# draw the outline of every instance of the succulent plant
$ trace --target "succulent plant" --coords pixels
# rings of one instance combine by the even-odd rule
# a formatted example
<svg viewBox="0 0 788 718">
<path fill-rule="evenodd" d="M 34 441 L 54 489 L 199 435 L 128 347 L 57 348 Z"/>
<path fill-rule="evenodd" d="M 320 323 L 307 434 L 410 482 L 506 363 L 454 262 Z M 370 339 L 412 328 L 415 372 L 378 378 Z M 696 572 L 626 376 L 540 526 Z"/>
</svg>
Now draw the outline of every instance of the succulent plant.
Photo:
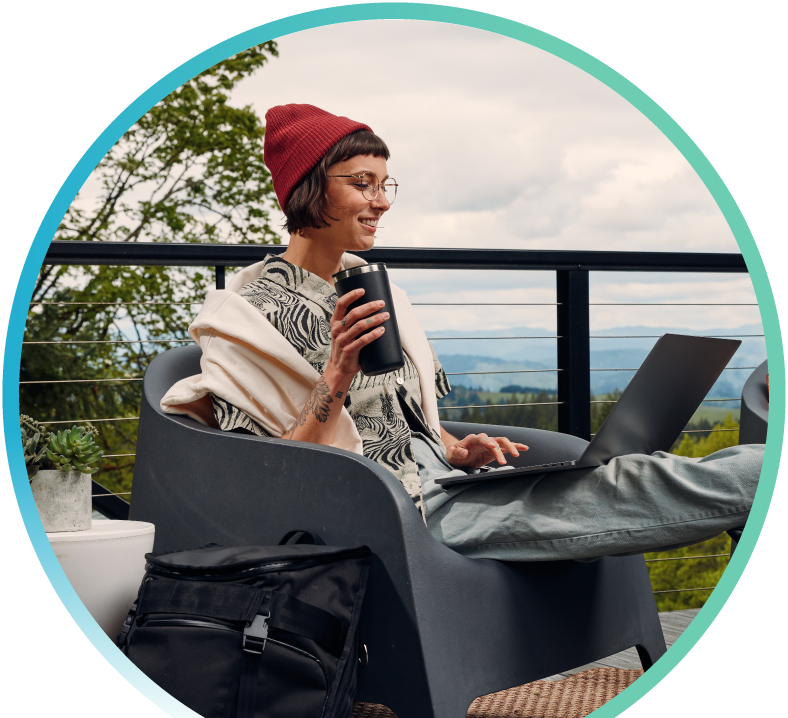
<svg viewBox="0 0 788 718">
<path fill-rule="evenodd" d="M 39 443 L 43 445 L 48 444 L 50 433 L 43 425 L 31 417 L 23 414 L 20 417 L 20 425 L 27 433 L 30 438 L 37 433 L 39 434 Z"/>
<path fill-rule="evenodd" d="M 55 434 L 50 435 L 49 446 L 46 450 L 46 456 L 55 466 L 55 468 L 66 472 L 76 470 L 86 474 L 91 474 L 98 470 L 96 463 L 103 453 L 94 442 L 95 428 L 89 425 L 83 432 L 83 428 L 75 425 L 69 430 L 59 431 Z"/>
<path fill-rule="evenodd" d="M 24 453 L 25 463 L 29 479 L 32 480 L 40 468 L 40 463 L 45 454 L 47 449 L 47 445 L 46 441 L 42 441 L 40 432 L 36 432 L 29 436 L 28 431 L 23 424 L 21 427 L 21 437 Z M 47 439 L 49 435 L 47 431 Z"/>
</svg>

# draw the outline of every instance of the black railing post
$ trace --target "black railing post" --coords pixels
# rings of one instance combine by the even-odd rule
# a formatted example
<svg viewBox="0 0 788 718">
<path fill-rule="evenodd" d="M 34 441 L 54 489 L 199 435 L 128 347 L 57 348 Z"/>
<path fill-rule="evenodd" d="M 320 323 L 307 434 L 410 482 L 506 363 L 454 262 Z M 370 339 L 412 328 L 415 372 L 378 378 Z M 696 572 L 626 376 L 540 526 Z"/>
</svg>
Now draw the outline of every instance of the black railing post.
<svg viewBox="0 0 788 718">
<path fill-rule="evenodd" d="M 558 401 L 563 402 L 558 408 L 558 432 L 574 435 L 590 441 L 590 366 L 589 271 L 577 269 L 556 271 L 557 331 L 557 361 Z"/>
<path fill-rule="evenodd" d="M 215 266 L 216 279 L 215 283 L 216 289 L 225 289 L 225 266 Z"/>
</svg>

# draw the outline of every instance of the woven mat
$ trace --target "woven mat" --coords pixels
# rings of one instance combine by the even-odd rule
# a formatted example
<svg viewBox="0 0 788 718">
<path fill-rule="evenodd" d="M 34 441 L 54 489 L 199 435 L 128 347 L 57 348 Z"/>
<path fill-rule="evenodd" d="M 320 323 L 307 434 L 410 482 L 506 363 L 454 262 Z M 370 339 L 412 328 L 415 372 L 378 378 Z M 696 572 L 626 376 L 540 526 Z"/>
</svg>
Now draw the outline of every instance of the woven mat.
<svg viewBox="0 0 788 718">
<path fill-rule="evenodd" d="M 601 706 L 634 682 L 642 674 L 643 670 L 630 670 L 611 668 L 594 668 L 557 681 L 537 681 L 514 688 L 478 698 L 471 704 L 467 718 L 582 718 Z M 359 703 L 355 705 L 351 718 L 396 718 L 395 713 L 381 705 Z"/>
</svg>

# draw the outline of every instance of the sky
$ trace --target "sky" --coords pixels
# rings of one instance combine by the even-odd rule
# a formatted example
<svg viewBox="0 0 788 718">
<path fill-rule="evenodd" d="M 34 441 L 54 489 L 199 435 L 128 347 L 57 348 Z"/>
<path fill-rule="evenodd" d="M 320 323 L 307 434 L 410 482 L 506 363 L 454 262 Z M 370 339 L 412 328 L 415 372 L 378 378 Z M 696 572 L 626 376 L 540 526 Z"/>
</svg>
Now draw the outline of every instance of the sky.
<svg viewBox="0 0 788 718">
<path fill-rule="evenodd" d="M 733 235 L 715 201 L 684 157 L 648 119 L 607 86 L 566 62 L 530 45 L 472 28 L 426 22 L 389 20 L 349 23 L 309 30 L 278 39 L 279 55 L 233 90 L 231 104 L 252 106 L 261 118 L 272 105 L 303 102 L 367 123 L 388 143 L 391 153 L 387 171 L 399 182 L 398 198 L 381 222 L 376 239 L 377 246 L 518 248 L 525 249 L 739 252 Z M 591 332 L 622 326 L 681 327 L 692 331 L 759 324 L 756 302 L 747 274 L 591 273 L 591 303 L 660 302 L 727 302 L 718 307 L 591 307 Z M 405 289 L 413 302 L 466 302 L 462 307 L 418 307 L 418 314 L 426 330 L 531 327 L 555 331 L 555 310 L 550 307 L 477 307 L 470 304 L 555 302 L 555 276 L 553 272 L 392 270 L 392 279 Z M 78 200 L 89 205 L 99 186 L 89 179 Z"/>
<path fill-rule="evenodd" d="M 280 56 L 238 86 L 230 100 L 235 104 L 253 106 L 262 118 L 271 105 L 303 102 L 366 123 L 387 142 L 391 152 L 387 170 L 400 184 L 397 200 L 384 218 L 375 243 L 381 246 L 739 252 L 733 235 L 707 189 L 678 150 L 641 113 L 598 80 L 562 60 L 524 43 L 470 28 L 413 21 L 370 21 L 309 30 L 278 39 Z M 394 270 L 394 280 L 408 291 L 412 301 L 555 302 L 555 281 L 553 272 L 434 272 Z M 591 302 L 756 302 L 748 275 L 688 275 L 597 273 L 591 277 Z M 631 325 L 682 326 L 692 330 L 759 323 L 758 307 L 592 308 L 592 329 Z M 421 308 L 418 313 L 426 329 L 531 326 L 550 329 L 556 325 L 553 308 Z"/>
</svg>

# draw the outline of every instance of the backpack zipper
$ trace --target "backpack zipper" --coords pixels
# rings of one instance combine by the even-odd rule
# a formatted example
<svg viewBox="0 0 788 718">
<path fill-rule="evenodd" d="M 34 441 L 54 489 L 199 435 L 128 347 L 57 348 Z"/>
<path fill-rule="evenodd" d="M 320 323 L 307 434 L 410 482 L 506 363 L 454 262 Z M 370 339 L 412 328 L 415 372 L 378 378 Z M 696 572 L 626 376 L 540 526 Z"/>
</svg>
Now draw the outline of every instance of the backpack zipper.
<svg viewBox="0 0 788 718">
<path fill-rule="evenodd" d="M 187 580 L 216 581 L 231 581 L 262 574 L 284 570 L 299 570 L 347 559 L 368 557 L 368 549 L 353 549 L 347 551 L 327 556 L 301 559 L 294 559 L 255 566 L 232 573 L 224 573 L 222 567 L 213 567 L 214 573 L 211 573 L 212 567 L 193 567 L 171 568 L 149 563 L 147 567 L 148 572 L 166 576 L 176 575 Z M 192 577 L 187 574 L 195 571 L 200 576 Z"/>
<path fill-rule="evenodd" d="M 185 627 L 200 628 L 216 630 L 221 630 L 238 634 L 242 634 L 242 630 L 220 623 L 206 620 L 169 618 L 161 619 L 144 618 L 138 621 L 138 628 L 157 627 Z M 302 649 L 272 638 L 269 636 L 266 641 L 281 646 L 282 646 L 313 660 L 320 665 L 322 671 L 325 674 L 322 663 L 319 658 L 308 652 Z"/>
</svg>

